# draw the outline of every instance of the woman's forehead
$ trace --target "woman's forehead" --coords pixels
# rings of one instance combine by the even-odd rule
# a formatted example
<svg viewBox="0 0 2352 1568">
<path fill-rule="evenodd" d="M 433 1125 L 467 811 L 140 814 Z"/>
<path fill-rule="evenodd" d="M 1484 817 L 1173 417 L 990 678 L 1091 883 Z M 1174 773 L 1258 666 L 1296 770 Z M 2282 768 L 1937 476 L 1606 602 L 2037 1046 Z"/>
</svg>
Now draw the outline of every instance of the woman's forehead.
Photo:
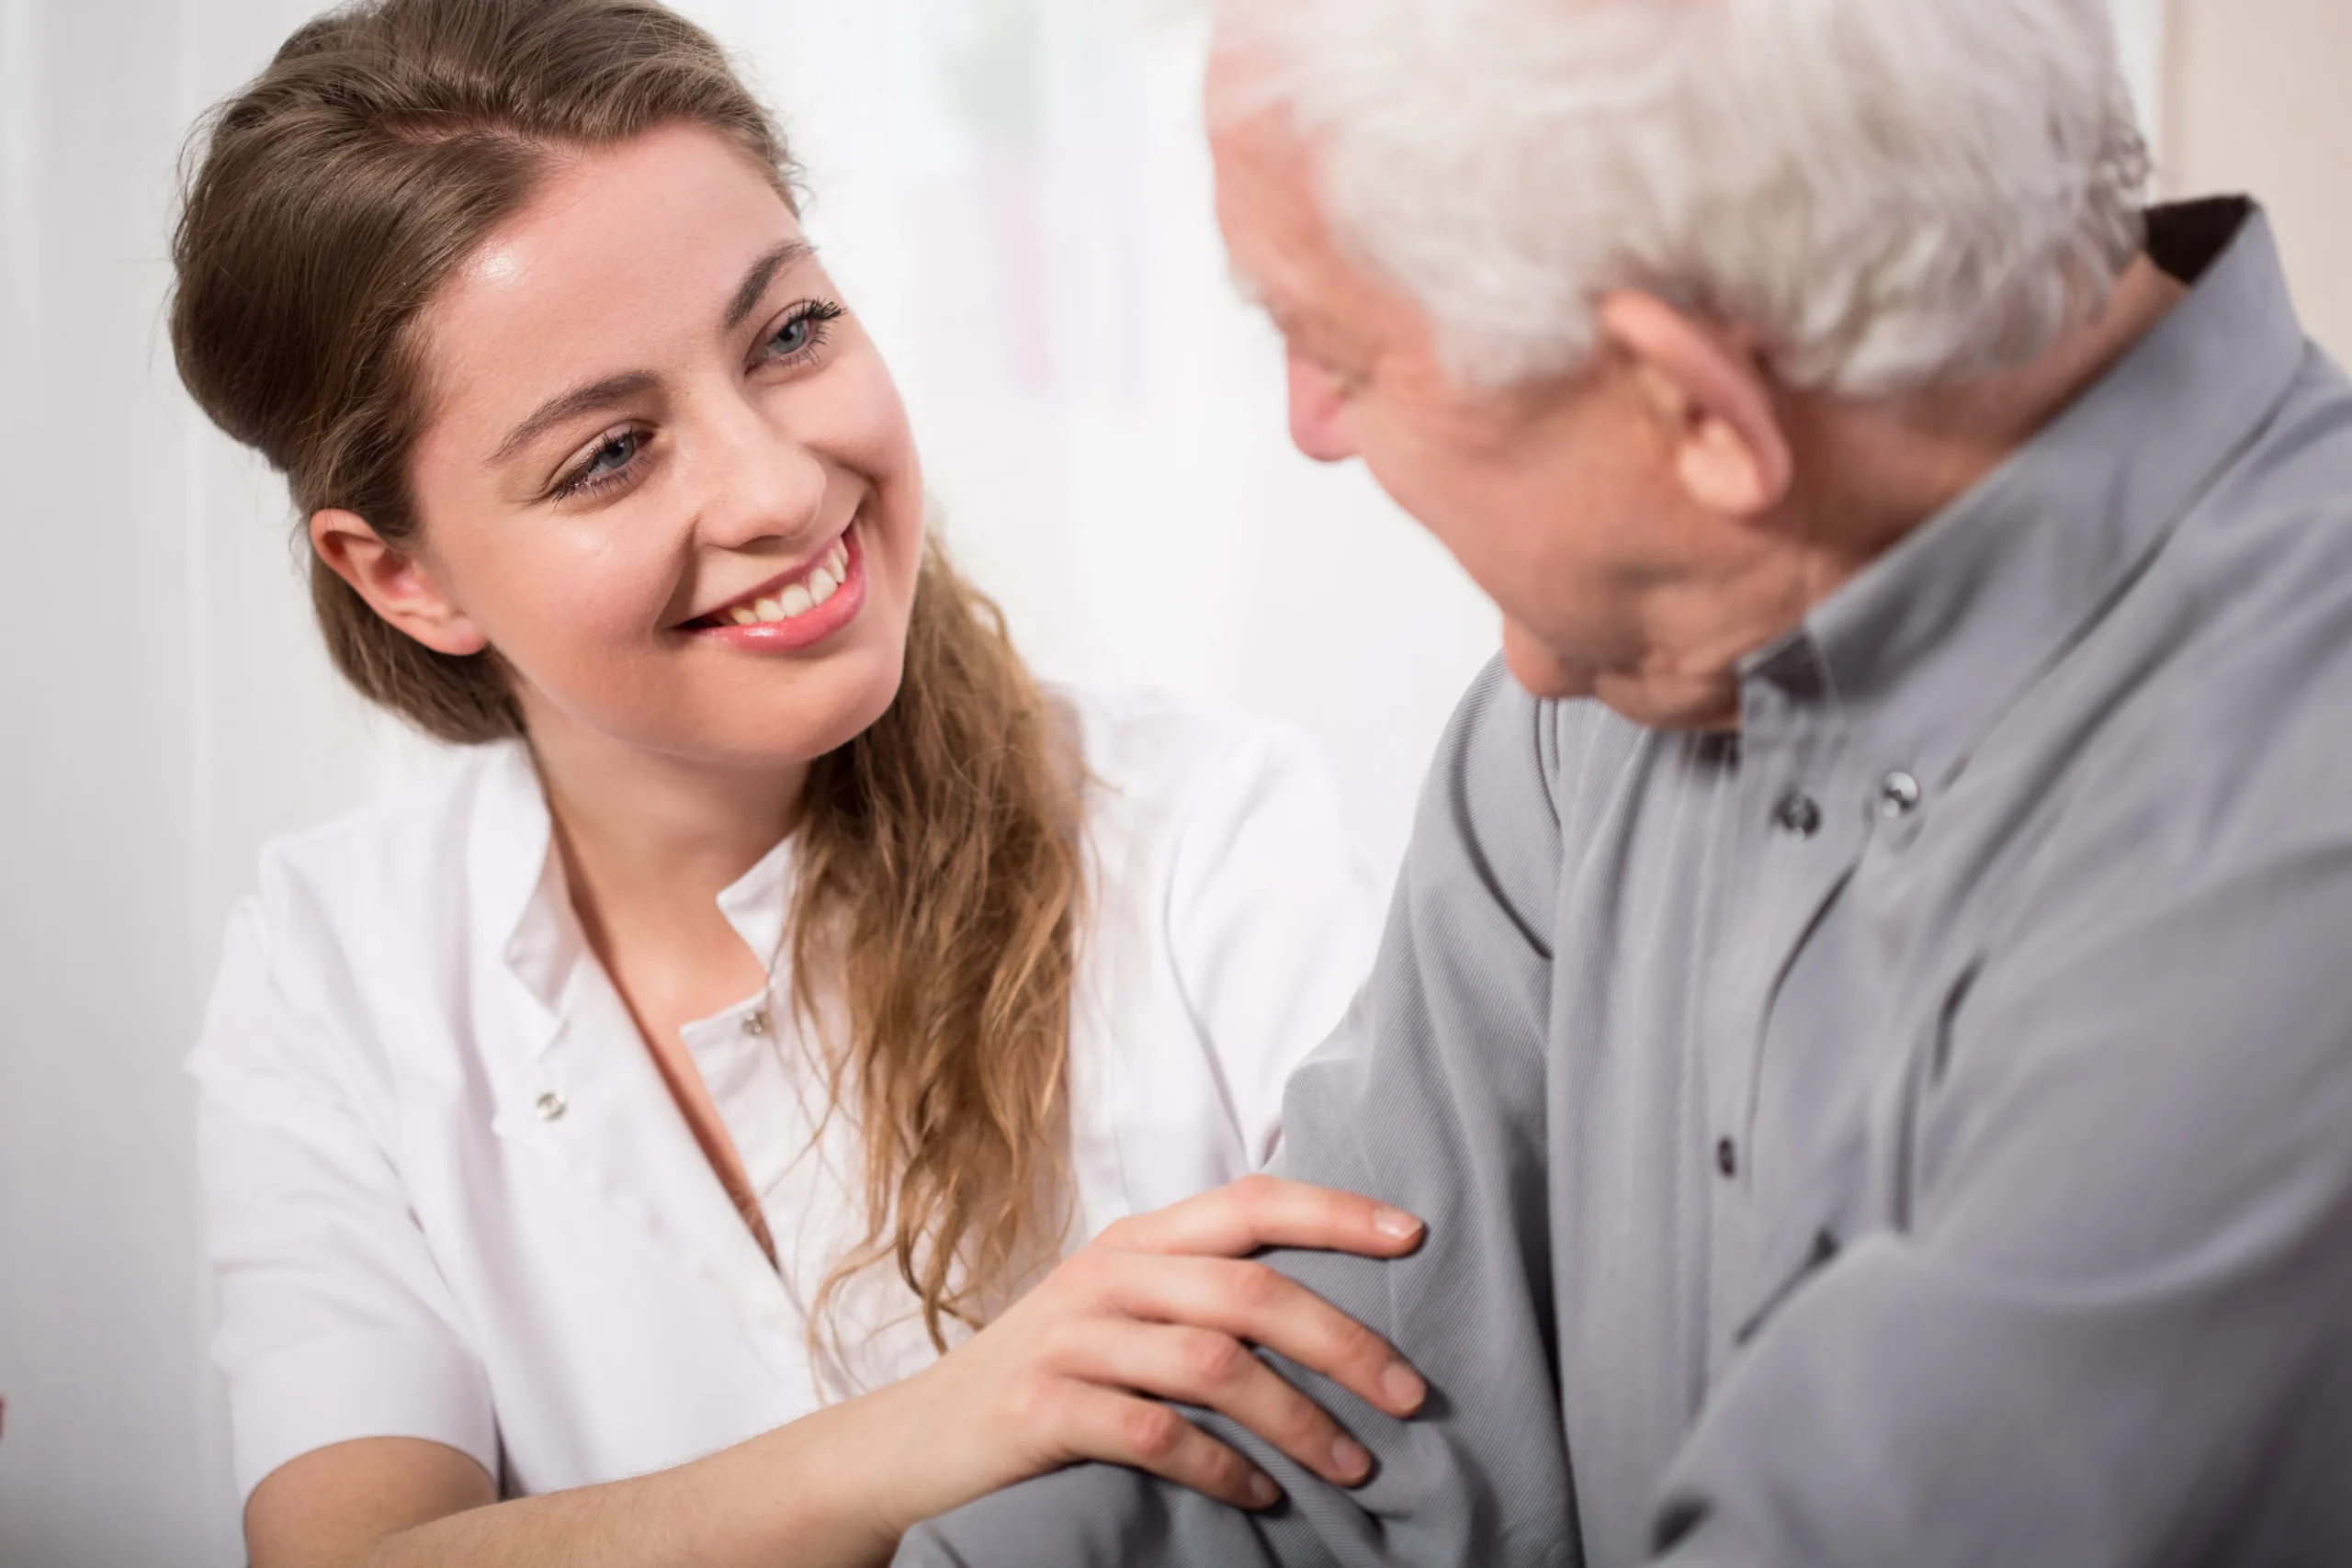
<svg viewBox="0 0 2352 1568">
<path fill-rule="evenodd" d="M 747 276 L 766 258 L 785 254 L 793 272 L 810 265 L 799 221 L 769 177 L 728 139 L 700 127 L 673 127 L 623 143 L 564 152 L 522 210 L 501 226 L 458 267 L 421 320 L 427 367 L 444 412 L 463 403 L 469 424 L 574 383 L 635 373 L 660 374 L 729 340 Z"/>
<path fill-rule="evenodd" d="M 621 143 L 562 153 L 523 209 L 505 222 L 458 267 L 444 298 L 459 309 L 494 315 L 535 301 L 535 297 L 578 283 L 682 282 L 700 273 L 732 281 L 743 260 L 731 253 L 758 254 L 782 237 L 799 237 L 799 222 L 769 177 L 719 133 L 699 127 L 671 127 Z"/>
</svg>

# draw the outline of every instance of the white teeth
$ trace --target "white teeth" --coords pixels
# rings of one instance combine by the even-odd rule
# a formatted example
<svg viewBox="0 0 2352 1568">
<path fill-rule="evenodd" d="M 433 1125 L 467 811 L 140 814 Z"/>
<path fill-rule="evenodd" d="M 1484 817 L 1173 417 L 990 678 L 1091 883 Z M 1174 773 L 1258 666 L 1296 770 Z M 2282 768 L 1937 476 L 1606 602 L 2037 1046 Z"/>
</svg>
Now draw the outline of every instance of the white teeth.
<svg viewBox="0 0 2352 1568">
<path fill-rule="evenodd" d="M 795 619 L 829 602 L 847 584 L 850 554 L 845 540 L 836 542 L 824 561 L 809 571 L 802 581 L 752 604 L 740 605 L 723 614 L 738 626 L 748 626 Z"/>
</svg>

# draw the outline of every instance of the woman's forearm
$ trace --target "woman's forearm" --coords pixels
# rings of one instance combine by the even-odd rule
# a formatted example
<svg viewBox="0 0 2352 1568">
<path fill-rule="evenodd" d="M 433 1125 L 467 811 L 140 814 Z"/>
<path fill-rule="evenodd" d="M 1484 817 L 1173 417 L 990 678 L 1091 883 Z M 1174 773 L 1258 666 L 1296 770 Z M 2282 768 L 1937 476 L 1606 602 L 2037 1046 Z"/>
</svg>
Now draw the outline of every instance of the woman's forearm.
<svg viewBox="0 0 2352 1568">
<path fill-rule="evenodd" d="M 1242 1454 L 1183 1418 L 1175 1406 L 1210 1407 L 1243 1424 L 1335 1485 L 1360 1484 L 1371 1465 L 1360 1443 L 1250 1349 L 1261 1346 L 1329 1379 L 1398 1419 L 1419 1409 L 1426 1389 L 1384 1339 L 1250 1256 L 1271 1247 L 1340 1248 L 1367 1257 L 1396 1257 L 1419 1244 L 1419 1223 L 1365 1199 L 1261 1177 L 1112 1226 L 971 1339 L 910 1378 L 681 1468 L 637 1480 L 498 1505 L 482 1467 L 449 1447 L 395 1439 L 360 1440 L 302 1456 L 261 1483 L 246 1512 L 254 1568 L 857 1568 L 888 1561 L 905 1529 L 986 1494 L 1066 1464 L 1092 1461 L 1133 1465 L 1241 1508 L 1266 1507 L 1280 1496 L 1272 1481 Z"/>
<path fill-rule="evenodd" d="M 887 1517 L 884 1491 L 893 1472 L 907 1457 L 894 1433 L 892 1401 L 887 1390 L 808 1417 L 687 1465 L 645 1477 L 480 1507 L 411 1528 L 378 1541 L 352 1568 L 657 1568 L 670 1563 L 706 1568 L 865 1568 L 888 1562 L 900 1528 Z"/>
</svg>

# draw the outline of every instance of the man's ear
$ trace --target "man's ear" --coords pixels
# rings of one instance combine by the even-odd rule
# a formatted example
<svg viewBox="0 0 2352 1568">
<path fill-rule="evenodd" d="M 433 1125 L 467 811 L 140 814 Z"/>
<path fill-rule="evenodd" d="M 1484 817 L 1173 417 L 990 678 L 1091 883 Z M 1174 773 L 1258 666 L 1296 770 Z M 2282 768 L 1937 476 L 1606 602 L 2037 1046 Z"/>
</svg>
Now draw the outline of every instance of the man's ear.
<svg viewBox="0 0 2352 1568">
<path fill-rule="evenodd" d="M 1728 516 L 1755 517 L 1783 501 L 1793 481 L 1793 452 L 1775 410 L 1772 385 L 1755 356 L 1720 333 L 1647 294 L 1623 290 L 1605 297 L 1599 310 L 1602 333 L 1629 360 L 1638 386 L 1652 404 L 1673 443 L 1677 473 L 1691 498 L 1707 510 Z"/>
<path fill-rule="evenodd" d="M 385 542 L 363 518 L 352 512 L 329 509 L 312 514 L 309 534 L 319 558 L 368 604 L 382 619 L 428 649 L 455 658 L 481 653 L 489 641 L 458 606 L 447 597 L 415 557 Z"/>
</svg>

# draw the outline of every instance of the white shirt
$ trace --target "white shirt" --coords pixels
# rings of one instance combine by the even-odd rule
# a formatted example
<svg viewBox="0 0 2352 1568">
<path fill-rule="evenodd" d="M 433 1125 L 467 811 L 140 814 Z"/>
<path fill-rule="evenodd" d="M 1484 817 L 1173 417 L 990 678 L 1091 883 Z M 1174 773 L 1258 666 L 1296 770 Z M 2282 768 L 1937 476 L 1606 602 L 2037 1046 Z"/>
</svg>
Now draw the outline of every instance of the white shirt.
<svg viewBox="0 0 2352 1568">
<path fill-rule="evenodd" d="M 429 789 L 269 849 L 258 894 L 237 911 L 193 1071 L 199 1083 L 202 1168 L 240 1490 L 310 1450 L 368 1436 L 425 1438 L 472 1455 L 514 1495 L 604 1482 L 677 1465 L 918 1369 L 935 1353 L 889 1267 L 861 1275 L 813 1350 L 808 1313 L 817 1286 L 865 1228 L 854 1115 L 824 1117 L 822 1078 L 793 1024 L 786 924 L 793 870 L 789 840 L 720 897 L 722 910 L 755 953 L 780 954 L 765 991 L 684 1033 L 758 1194 L 782 1264 L 772 1269 L 715 1175 L 571 911 L 540 788 L 519 743 L 478 749 Z M 1345 839 L 1336 790 L 1313 750 L 1290 730 L 1155 699 L 1063 694 L 1079 717 L 1089 772 L 1090 929 L 1081 942 L 1069 1051 L 1075 1246 L 1124 1214 L 1154 1209 L 1247 1173 L 1271 1152 L 1288 1069 L 1338 1023 L 1371 963 L 1379 889 Z"/>
</svg>

